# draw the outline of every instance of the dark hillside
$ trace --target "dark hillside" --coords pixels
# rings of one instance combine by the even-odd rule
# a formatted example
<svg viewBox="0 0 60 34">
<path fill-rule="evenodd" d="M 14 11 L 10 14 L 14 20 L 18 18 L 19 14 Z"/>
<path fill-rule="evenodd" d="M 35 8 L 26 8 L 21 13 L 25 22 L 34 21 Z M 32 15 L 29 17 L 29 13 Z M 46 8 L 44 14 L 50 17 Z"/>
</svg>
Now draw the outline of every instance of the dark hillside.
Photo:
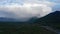
<svg viewBox="0 0 60 34">
<path fill-rule="evenodd" d="M 60 29 L 60 11 L 56 11 L 52 13 L 51 13 L 44 17 L 38 19 L 33 23 L 36 23 L 44 25 L 52 26 L 58 28 L 56 29 Z"/>
</svg>

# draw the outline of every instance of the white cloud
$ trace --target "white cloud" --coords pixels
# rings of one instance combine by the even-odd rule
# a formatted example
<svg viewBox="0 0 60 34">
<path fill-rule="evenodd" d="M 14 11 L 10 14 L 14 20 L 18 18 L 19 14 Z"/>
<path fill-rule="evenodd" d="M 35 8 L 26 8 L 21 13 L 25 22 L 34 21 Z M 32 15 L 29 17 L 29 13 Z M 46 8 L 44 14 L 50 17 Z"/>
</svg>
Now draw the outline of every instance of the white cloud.
<svg viewBox="0 0 60 34">
<path fill-rule="evenodd" d="M 4 11 L 9 12 L 15 14 L 15 16 L 10 16 L 13 17 L 23 19 L 24 18 L 28 19 L 32 17 L 35 17 L 40 18 L 47 15 L 48 14 L 52 12 L 52 6 L 56 5 L 55 4 L 55 3 L 47 1 L 44 1 L 40 0 L 42 1 L 34 0 L 23 0 L 23 5 L 21 5 L 17 3 L 13 3 L 5 5 L 0 6 L 0 10 L 6 10 Z M 6 17 L 9 15 L 5 16 Z"/>
</svg>

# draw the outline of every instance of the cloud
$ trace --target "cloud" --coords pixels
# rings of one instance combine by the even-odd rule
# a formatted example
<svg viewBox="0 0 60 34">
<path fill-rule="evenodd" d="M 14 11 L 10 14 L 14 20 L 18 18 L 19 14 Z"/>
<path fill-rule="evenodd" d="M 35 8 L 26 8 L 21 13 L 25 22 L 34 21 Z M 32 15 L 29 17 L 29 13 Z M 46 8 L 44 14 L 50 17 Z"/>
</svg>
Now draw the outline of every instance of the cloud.
<svg viewBox="0 0 60 34">
<path fill-rule="evenodd" d="M 3 10 L 6 11 L 4 12 L 4 15 L 2 11 L 2 14 L 0 14 L 0 15 L 2 15 L 2 16 L 0 16 L 0 17 L 11 17 L 12 18 L 15 17 L 15 18 L 18 18 L 22 20 L 26 19 L 25 20 L 28 20 L 29 18 L 32 18 L 32 17 L 37 17 L 37 18 L 40 18 L 46 16 L 48 14 L 54 11 L 52 11 L 52 8 L 57 3 L 46 1 L 44 0 L 42 1 L 42 0 L 23 0 L 22 5 L 19 2 L 18 3 L 16 3 L 12 1 L 12 3 L 9 2 L 5 2 L 9 4 L 0 5 L 0 12 L 1 12 L 1 10 Z M 18 0 L 15 0 L 18 1 Z M 6 12 L 6 13 L 5 13 Z M 2 14 L 3 14 L 3 15 Z"/>
</svg>

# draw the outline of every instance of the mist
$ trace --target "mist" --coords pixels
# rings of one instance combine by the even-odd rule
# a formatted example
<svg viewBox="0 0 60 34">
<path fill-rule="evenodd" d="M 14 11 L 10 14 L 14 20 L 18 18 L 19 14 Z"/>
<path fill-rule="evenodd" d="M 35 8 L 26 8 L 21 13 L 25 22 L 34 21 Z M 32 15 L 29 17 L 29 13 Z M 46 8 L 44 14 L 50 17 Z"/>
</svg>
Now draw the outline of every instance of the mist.
<svg viewBox="0 0 60 34">
<path fill-rule="evenodd" d="M 2 14 L 0 14 L 0 15 L 2 15 L 2 16 L 0 16 L 0 17 L 7 17 L 7 18 L 16 18 L 16 19 L 20 19 L 24 21 L 26 20 L 27 21 L 29 19 L 33 17 L 37 17 L 37 18 L 40 18 L 46 16 L 47 15 L 50 13 L 53 12 L 53 8 L 52 7 L 56 5 L 56 3 L 53 2 L 49 2 L 49 1 L 42 1 L 42 0 L 41 1 L 34 0 L 33 1 L 31 0 L 30 2 L 29 0 L 23 1 L 22 4 L 21 3 L 19 4 L 19 2 L 17 3 L 16 2 L 12 2 L 13 3 L 5 2 L 5 4 L 4 5 L 0 5 L 0 13 L 1 11 L 4 11 L 4 12 L 2 12 Z M 4 12 L 7 12 L 7 13 L 4 13 Z M 16 0 L 17 1 L 17 0 Z M 3 13 L 4 13 L 4 14 Z"/>
</svg>

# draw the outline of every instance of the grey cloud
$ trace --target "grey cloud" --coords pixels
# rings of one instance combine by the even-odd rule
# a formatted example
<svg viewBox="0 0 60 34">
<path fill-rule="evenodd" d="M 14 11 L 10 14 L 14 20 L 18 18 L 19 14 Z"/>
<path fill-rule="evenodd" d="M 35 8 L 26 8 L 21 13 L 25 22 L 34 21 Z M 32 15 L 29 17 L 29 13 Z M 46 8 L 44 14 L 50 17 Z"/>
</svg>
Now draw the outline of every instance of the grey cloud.
<svg viewBox="0 0 60 34">
<path fill-rule="evenodd" d="M 23 0 L 23 5 L 21 5 L 17 3 L 12 3 L 10 6 L 9 3 L 6 5 L 4 5 L 0 6 L 0 10 L 4 10 L 5 11 L 0 11 L 0 17 L 4 16 L 5 17 L 18 18 L 24 21 L 30 19 L 31 17 L 35 17 L 40 18 L 45 16 L 54 11 L 52 10 L 53 8 L 52 7 L 56 4 L 53 2 L 46 1 L 42 0 L 44 1 L 40 0 L 41 1 L 33 0 Z M 17 0 L 17 1 L 18 1 L 19 0 Z M 47 9 L 48 9 L 48 10 L 47 11 Z"/>
<path fill-rule="evenodd" d="M 0 17 L 4 17 L 11 18 L 15 18 L 17 16 L 13 13 L 4 11 L 5 10 L 0 10 Z"/>
</svg>

